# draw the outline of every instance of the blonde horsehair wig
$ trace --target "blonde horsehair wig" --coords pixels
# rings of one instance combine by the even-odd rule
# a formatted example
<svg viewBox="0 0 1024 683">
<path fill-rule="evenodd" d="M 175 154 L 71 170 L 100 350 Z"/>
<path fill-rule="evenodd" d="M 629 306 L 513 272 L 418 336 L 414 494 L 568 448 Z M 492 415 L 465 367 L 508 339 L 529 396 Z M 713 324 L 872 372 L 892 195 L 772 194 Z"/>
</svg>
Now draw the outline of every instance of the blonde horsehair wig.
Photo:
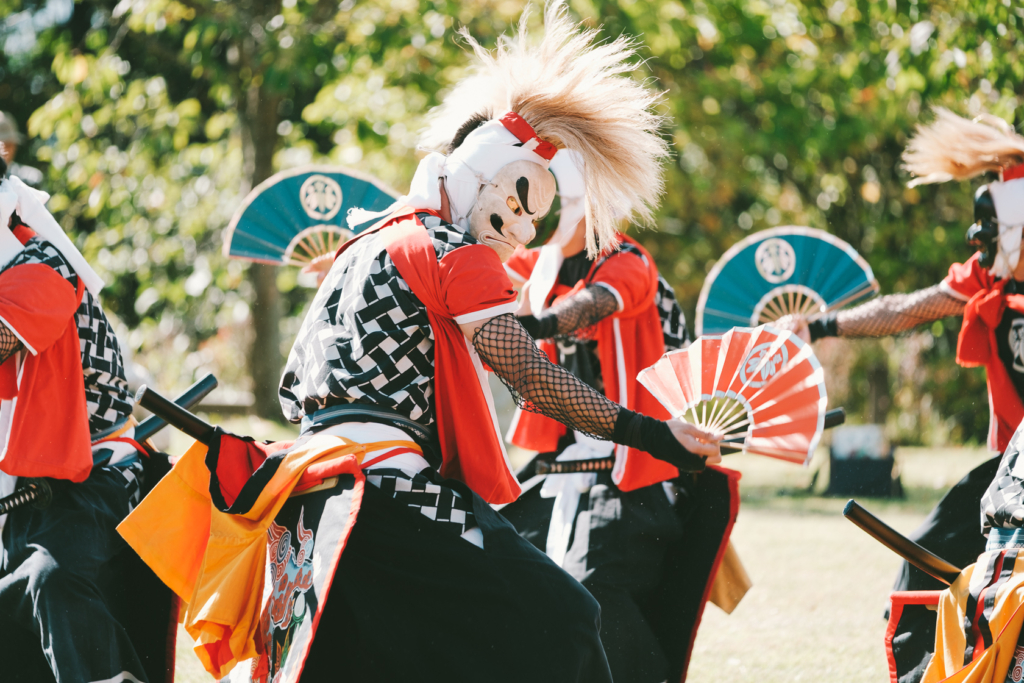
<svg viewBox="0 0 1024 683">
<path fill-rule="evenodd" d="M 598 42 L 598 31 L 573 24 L 561 2 L 550 2 L 546 8 L 544 38 L 538 43 L 529 39 L 527 28 L 528 9 L 523 13 L 515 36 L 501 36 L 494 51 L 485 50 L 464 28 L 461 33 L 474 52 L 476 63 L 470 76 L 457 84 L 441 105 L 431 112 L 419 146 L 446 152 L 459 132 L 474 121 L 496 120 L 511 110 L 530 123 L 540 138 L 558 147 L 576 151 L 583 159 L 587 201 L 587 249 L 592 256 L 616 244 L 618 219 L 632 217 L 649 225 L 664 187 L 662 161 L 669 153 L 667 145 L 658 133 L 664 119 L 652 111 L 662 94 L 631 77 L 637 43 L 623 35 L 613 41 Z"/>
<path fill-rule="evenodd" d="M 983 115 L 971 120 L 959 116 L 944 108 L 939 107 L 934 110 L 936 117 L 932 123 L 918 126 L 903 155 L 905 169 L 917 176 L 909 185 L 914 185 L 969 179 L 989 171 L 997 172 L 1024 163 L 1024 137 L 1019 135 L 1003 120 L 991 115 Z"/>
</svg>

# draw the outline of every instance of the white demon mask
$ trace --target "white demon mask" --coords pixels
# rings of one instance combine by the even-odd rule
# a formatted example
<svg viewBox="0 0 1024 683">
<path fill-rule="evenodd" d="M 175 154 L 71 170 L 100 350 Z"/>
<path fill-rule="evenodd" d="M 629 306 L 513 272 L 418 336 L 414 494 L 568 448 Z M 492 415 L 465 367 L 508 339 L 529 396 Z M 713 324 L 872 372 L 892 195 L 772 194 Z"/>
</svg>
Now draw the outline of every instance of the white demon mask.
<svg viewBox="0 0 1024 683">
<path fill-rule="evenodd" d="M 551 173 L 541 165 L 529 161 L 519 160 L 508 164 L 499 169 L 490 182 L 482 186 L 469 217 L 469 232 L 477 241 L 494 249 L 503 262 L 507 261 L 518 246 L 528 244 L 535 236 L 534 222 L 545 215 L 550 209 L 555 193 L 555 180 Z"/>
<path fill-rule="evenodd" d="M 999 233 L 995 258 L 990 271 L 996 278 L 1008 278 L 1013 276 L 1019 262 L 1022 243 L 1022 229 L 1024 229 L 1024 178 L 1000 182 L 993 182 L 988 184 L 995 210 Z"/>
</svg>

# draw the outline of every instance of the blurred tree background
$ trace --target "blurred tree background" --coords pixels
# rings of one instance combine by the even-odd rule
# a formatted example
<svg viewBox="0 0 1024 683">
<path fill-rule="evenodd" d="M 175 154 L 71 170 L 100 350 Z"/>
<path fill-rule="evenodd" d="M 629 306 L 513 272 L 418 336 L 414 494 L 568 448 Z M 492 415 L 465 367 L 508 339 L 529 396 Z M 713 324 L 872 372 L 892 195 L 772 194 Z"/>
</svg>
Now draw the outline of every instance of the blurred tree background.
<svg viewBox="0 0 1024 683">
<path fill-rule="evenodd" d="M 51 209 L 110 283 L 103 300 L 124 326 L 123 339 L 160 386 L 179 386 L 212 368 L 226 384 L 253 391 L 261 415 L 276 416 L 276 377 L 312 292 L 297 285 L 295 271 L 228 261 L 221 253 L 223 228 L 247 192 L 274 171 L 314 162 L 352 165 L 403 191 L 416 165 L 415 140 L 424 115 L 465 72 L 466 57 L 454 31 L 464 24 L 488 46 L 514 23 L 525 5 L 517 0 L 122 0 L 0 0 L 0 106 L 27 126 L 31 141 L 19 151 L 18 161 L 43 168 Z M 885 294 L 932 285 L 944 276 L 949 264 L 970 257 L 962 235 L 972 220 L 972 188 L 966 183 L 908 189 L 899 156 L 914 126 L 937 104 L 969 116 L 988 110 L 1016 125 L 1024 64 L 1019 36 L 1024 10 L 1004 0 L 950 2 L 917 0 L 802 2 L 794 0 L 645 1 L 570 0 L 571 10 L 586 23 L 639 36 L 644 62 L 640 75 L 663 89 L 674 152 L 657 230 L 633 230 L 654 254 L 691 318 L 704 275 L 725 249 L 752 231 L 790 223 L 823 228 L 850 242 L 871 264 Z M 950 319 L 892 341 L 824 340 L 816 348 L 829 369 L 830 399 L 864 421 L 886 421 L 902 443 L 984 442 L 988 417 L 983 372 L 959 368 L 953 360 L 960 320 Z"/>
</svg>

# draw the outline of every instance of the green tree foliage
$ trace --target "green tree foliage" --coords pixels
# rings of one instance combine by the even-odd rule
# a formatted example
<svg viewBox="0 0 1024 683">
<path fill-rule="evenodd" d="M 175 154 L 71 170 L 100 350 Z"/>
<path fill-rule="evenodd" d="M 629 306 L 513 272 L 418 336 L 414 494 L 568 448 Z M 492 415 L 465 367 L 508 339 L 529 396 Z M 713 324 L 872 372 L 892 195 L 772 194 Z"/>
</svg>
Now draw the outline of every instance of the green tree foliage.
<svg viewBox="0 0 1024 683">
<path fill-rule="evenodd" d="M 354 166 L 404 190 L 415 164 L 414 143 L 423 115 L 464 72 L 466 57 L 454 39 L 454 29 L 465 24 L 488 45 L 516 19 L 524 5 L 512 1 L 345 0 L 341 3 L 298 0 L 121 0 L 80 0 L 69 19 L 39 26 L 34 44 L 0 56 L 0 106 L 31 117 L 32 153 L 45 166 L 56 211 L 111 284 L 105 302 L 132 330 L 130 342 L 150 369 L 171 385 L 200 366 L 215 363 L 224 378 L 241 383 L 248 373 L 237 357 L 256 296 L 245 264 L 227 262 L 220 252 L 222 228 L 254 181 L 260 154 L 277 170 L 317 160 Z M 971 188 L 967 183 L 909 189 L 898 158 L 913 128 L 938 104 L 969 115 L 988 110 L 1016 124 L 1023 63 L 1019 36 L 1023 10 L 1000 0 L 978 2 L 737 0 L 703 1 L 572 0 L 572 12 L 611 35 L 627 32 L 642 41 L 642 75 L 663 90 L 675 155 L 656 231 L 639 231 L 691 314 L 706 272 L 724 250 L 753 230 L 792 223 L 824 228 L 851 242 L 870 262 L 885 292 L 913 290 L 940 281 L 950 263 L 970 257 L 961 235 L 971 221 Z M 909 436 L 920 432 L 916 417 L 926 407 L 963 439 L 983 439 L 987 415 L 982 373 L 960 369 L 952 362 L 959 322 L 952 319 L 895 344 L 853 343 L 838 355 L 864 357 L 840 392 L 847 405 L 868 414 L 864 379 L 886 362 L 901 427 Z M 296 287 L 293 270 L 276 272 L 285 315 L 281 345 L 287 349 L 310 291 Z M 0 0 L 0 16 L 38 16 L 56 4 Z M 9 17 L 0 32 L 6 48 L 17 34 Z"/>
</svg>

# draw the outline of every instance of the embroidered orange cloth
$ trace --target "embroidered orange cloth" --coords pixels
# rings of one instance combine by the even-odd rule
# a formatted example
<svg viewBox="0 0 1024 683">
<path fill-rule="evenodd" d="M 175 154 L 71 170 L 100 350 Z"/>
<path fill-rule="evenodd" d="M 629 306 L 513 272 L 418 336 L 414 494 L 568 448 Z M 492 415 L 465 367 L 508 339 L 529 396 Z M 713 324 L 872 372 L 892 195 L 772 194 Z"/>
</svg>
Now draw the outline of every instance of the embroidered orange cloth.
<svg viewBox="0 0 1024 683">
<path fill-rule="evenodd" d="M 254 502 L 241 514 L 224 513 L 215 506 L 210 491 L 211 474 L 206 462 L 208 447 L 196 442 L 118 528 L 119 532 L 158 576 L 185 602 L 183 624 L 196 643 L 194 650 L 208 672 L 218 679 L 228 674 L 237 663 L 259 654 L 255 636 L 260 623 L 269 526 L 307 470 L 318 469 L 321 477 L 351 474 L 356 478 L 356 493 L 360 498 L 365 479 L 359 465 L 368 452 L 403 446 L 421 452 L 417 445 L 404 440 L 360 444 L 340 437 L 320 434 L 286 452 L 268 481 L 262 486 Z M 359 512 L 357 503 L 352 508 L 353 517 Z"/>
</svg>

